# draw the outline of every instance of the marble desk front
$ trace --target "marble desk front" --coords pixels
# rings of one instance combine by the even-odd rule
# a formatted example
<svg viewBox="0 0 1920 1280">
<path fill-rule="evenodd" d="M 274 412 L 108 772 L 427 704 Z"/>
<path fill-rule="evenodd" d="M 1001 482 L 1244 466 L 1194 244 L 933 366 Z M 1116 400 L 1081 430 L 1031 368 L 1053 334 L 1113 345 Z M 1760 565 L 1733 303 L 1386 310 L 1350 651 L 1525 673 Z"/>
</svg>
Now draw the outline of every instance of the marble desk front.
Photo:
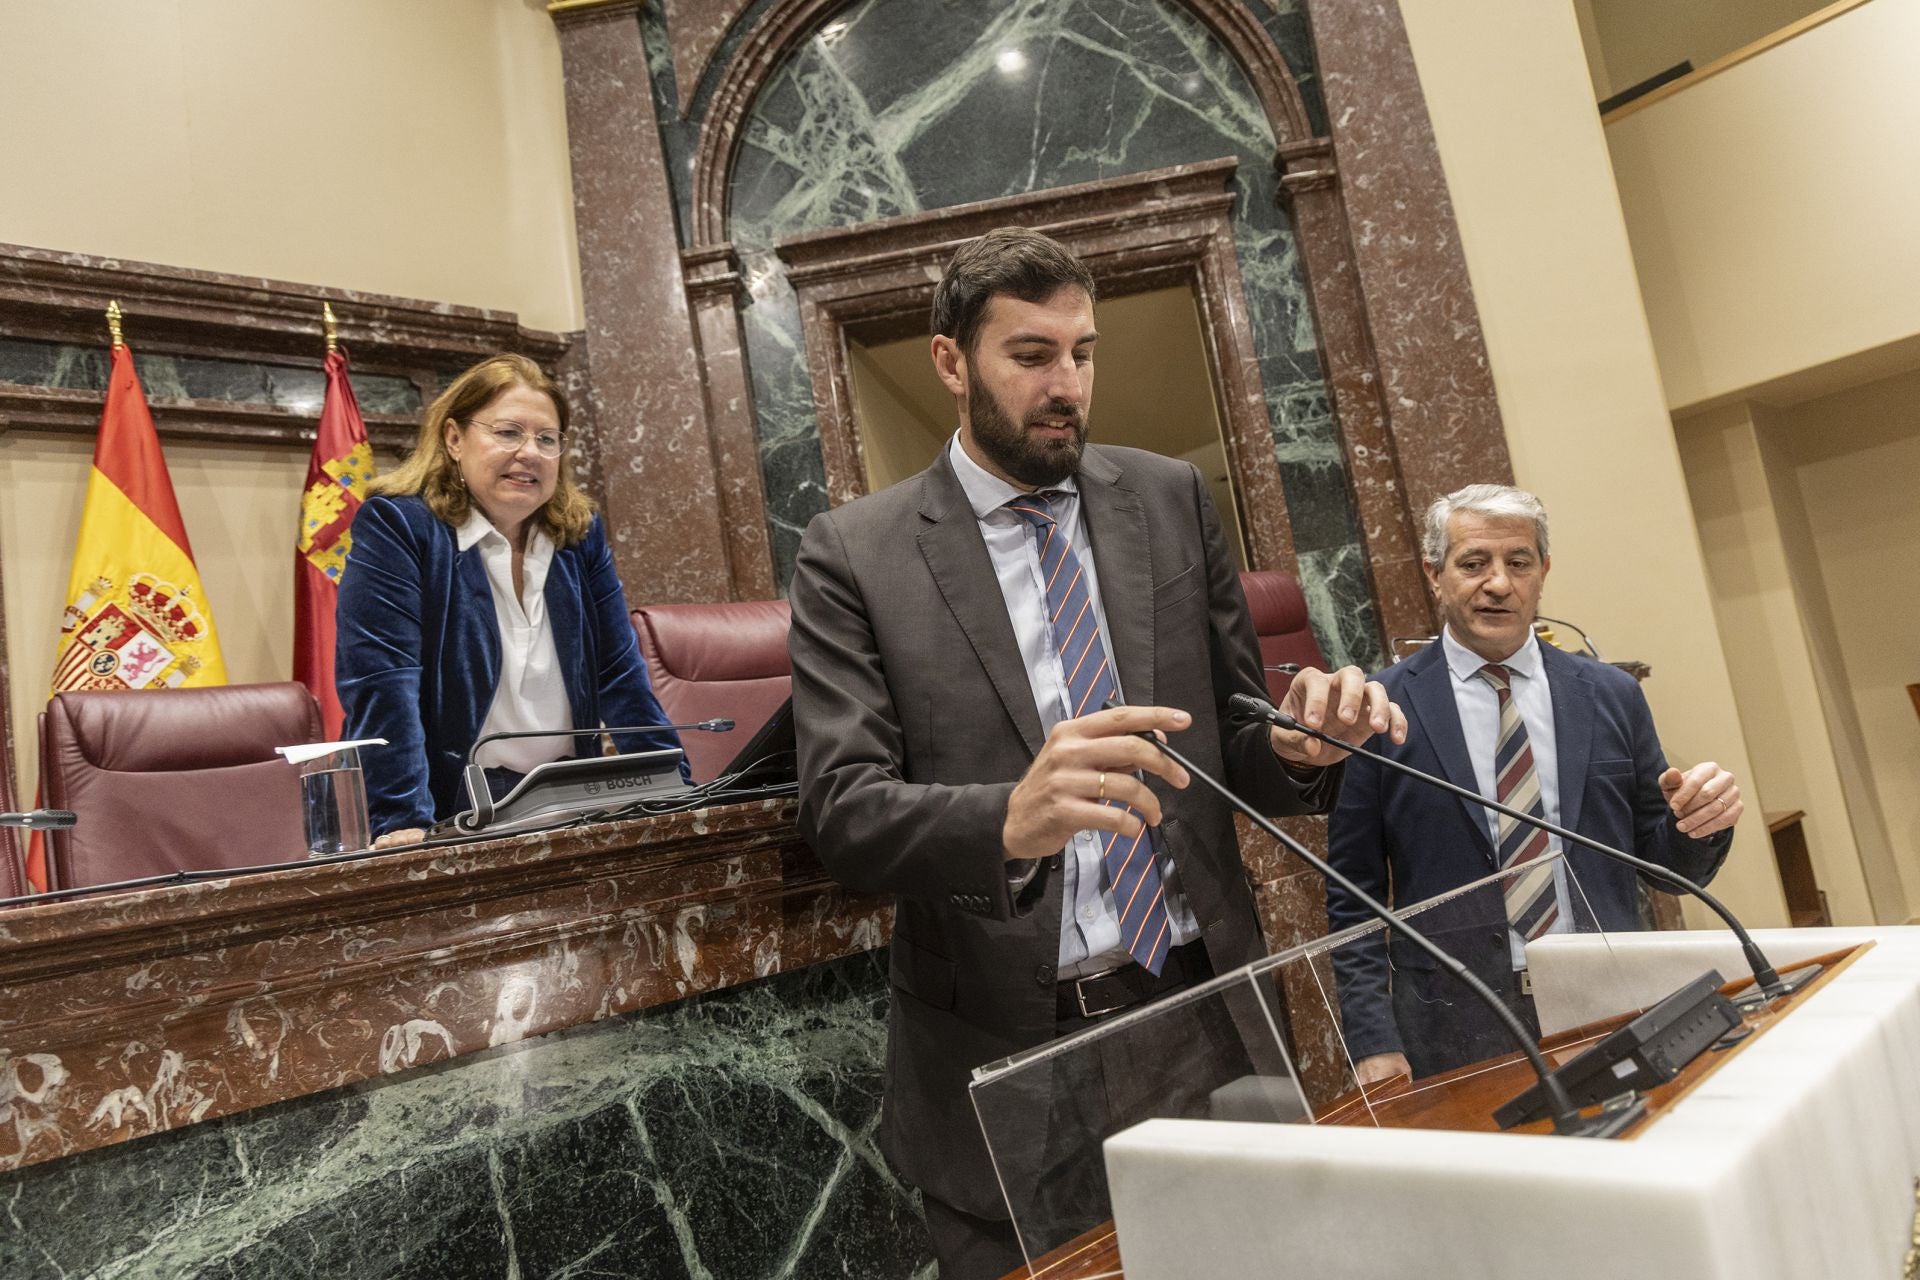
<svg viewBox="0 0 1920 1280">
<path fill-rule="evenodd" d="M 214 881 L 24 907 L 0 914 L 0 1172 L 440 1062 L 515 1041 L 713 992 L 886 945 L 891 906 L 835 886 L 795 833 L 791 801 L 771 801 L 448 847 L 408 850 L 352 862 L 306 865 Z"/>
</svg>

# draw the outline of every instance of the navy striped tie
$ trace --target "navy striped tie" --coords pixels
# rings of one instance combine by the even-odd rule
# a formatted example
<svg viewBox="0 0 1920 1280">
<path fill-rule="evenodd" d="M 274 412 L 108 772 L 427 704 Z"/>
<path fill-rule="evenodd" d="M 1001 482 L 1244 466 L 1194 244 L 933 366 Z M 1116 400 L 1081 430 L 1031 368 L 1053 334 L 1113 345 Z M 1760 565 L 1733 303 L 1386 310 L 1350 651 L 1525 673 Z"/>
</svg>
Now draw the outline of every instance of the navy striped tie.
<svg viewBox="0 0 1920 1280">
<path fill-rule="evenodd" d="M 1101 636 L 1082 568 L 1044 493 L 1012 498 L 1006 506 L 1034 526 L 1056 651 L 1067 679 L 1070 719 L 1097 711 L 1117 695 L 1117 686 Z M 1156 976 L 1161 972 L 1171 940 L 1171 922 L 1164 900 L 1152 842 L 1144 827 L 1139 835 L 1126 837 L 1116 832 L 1104 833 L 1103 863 L 1121 926 L 1121 940 L 1135 960 Z"/>
<path fill-rule="evenodd" d="M 1552 865 L 1522 869 L 1542 856 L 1550 846 L 1547 832 L 1505 815 L 1498 815 L 1498 868 L 1512 872 L 1503 888 L 1508 917 L 1514 930 L 1528 941 L 1539 937 L 1551 929 L 1558 916 L 1558 899 Z M 1494 770 L 1497 802 L 1545 820 L 1543 799 L 1527 730 L 1511 693 L 1511 673 L 1501 664 L 1485 664 L 1477 673 L 1496 693 L 1500 712 Z"/>
</svg>

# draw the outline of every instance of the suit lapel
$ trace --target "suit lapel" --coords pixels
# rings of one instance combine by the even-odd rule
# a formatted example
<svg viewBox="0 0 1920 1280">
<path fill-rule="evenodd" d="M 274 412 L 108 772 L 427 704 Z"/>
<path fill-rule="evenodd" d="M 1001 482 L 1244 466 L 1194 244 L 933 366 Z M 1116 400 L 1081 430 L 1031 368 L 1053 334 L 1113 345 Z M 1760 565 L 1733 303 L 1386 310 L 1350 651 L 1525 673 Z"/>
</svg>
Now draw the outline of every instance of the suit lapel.
<svg viewBox="0 0 1920 1280">
<path fill-rule="evenodd" d="M 918 545 L 936 585 L 1029 750 L 1037 755 L 1045 739 L 1032 691 L 995 572 L 973 512 L 944 449 L 922 477 L 923 494 Z"/>
<path fill-rule="evenodd" d="M 1106 454 L 1090 448 L 1084 456 L 1078 478 L 1087 535 L 1092 545 L 1101 605 L 1114 651 L 1112 657 L 1124 701 L 1137 705 L 1152 705 L 1155 700 L 1154 675 L 1155 669 L 1152 566 L 1147 517 L 1138 493 L 1122 485 L 1120 470 Z"/>
<path fill-rule="evenodd" d="M 1449 669 L 1440 641 L 1436 640 L 1408 663 L 1423 663 L 1406 685 L 1409 707 L 1427 741 L 1432 745 L 1445 777 L 1455 785 L 1477 793 L 1478 785 L 1460 722 Z M 1468 818 L 1484 856 L 1491 860 L 1495 853 L 1483 809 L 1459 797 L 1454 798 Z"/>
<path fill-rule="evenodd" d="M 1593 690 L 1583 664 L 1542 642 L 1543 669 L 1548 677 L 1555 727 L 1558 779 L 1559 825 L 1578 831 L 1594 731 Z"/>
</svg>

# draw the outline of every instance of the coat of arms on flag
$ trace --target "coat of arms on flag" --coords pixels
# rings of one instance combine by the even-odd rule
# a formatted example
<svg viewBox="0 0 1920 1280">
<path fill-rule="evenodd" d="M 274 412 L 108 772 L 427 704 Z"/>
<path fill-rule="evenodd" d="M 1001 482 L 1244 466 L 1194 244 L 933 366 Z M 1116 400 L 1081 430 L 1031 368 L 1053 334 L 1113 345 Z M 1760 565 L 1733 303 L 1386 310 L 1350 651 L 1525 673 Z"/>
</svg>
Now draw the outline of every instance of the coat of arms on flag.
<svg viewBox="0 0 1920 1280">
<path fill-rule="evenodd" d="M 55 693 L 77 690 L 130 690 L 181 687 L 204 666 L 198 651 L 209 630 L 189 589 L 143 572 L 135 575 L 130 583 L 118 583 L 103 575 L 87 585 L 66 609 L 52 687 Z"/>
<path fill-rule="evenodd" d="M 366 440 L 360 440 L 345 456 L 320 460 L 317 465 L 322 474 L 312 481 L 303 495 L 298 551 L 337 587 L 351 546 L 351 520 L 364 498 L 373 473 L 372 452 Z"/>
<path fill-rule="evenodd" d="M 324 735 L 330 740 L 342 736 L 344 716 L 334 685 L 335 603 L 352 544 L 351 525 L 373 479 L 373 455 L 348 372 L 347 354 L 337 344 L 331 307 L 323 308 L 328 347 L 325 359 L 326 393 L 301 503 L 295 562 L 294 678 L 309 687 L 321 707 Z"/>
</svg>

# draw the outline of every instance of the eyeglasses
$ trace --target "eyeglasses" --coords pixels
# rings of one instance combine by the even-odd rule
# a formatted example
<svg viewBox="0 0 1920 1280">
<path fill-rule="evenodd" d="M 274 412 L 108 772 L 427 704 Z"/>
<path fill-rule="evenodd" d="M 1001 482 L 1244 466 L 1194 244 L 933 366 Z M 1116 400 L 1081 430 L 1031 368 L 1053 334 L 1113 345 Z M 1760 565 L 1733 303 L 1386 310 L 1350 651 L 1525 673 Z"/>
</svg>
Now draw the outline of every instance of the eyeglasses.
<svg viewBox="0 0 1920 1280">
<path fill-rule="evenodd" d="M 565 442 L 560 432 L 552 430 L 531 431 L 522 424 L 509 420 L 499 420 L 491 423 L 469 418 L 468 425 L 484 429 L 487 435 L 504 451 L 510 453 L 519 452 L 531 435 L 537 454 L 548 459 L 560 457 Z"/>
</svg>

